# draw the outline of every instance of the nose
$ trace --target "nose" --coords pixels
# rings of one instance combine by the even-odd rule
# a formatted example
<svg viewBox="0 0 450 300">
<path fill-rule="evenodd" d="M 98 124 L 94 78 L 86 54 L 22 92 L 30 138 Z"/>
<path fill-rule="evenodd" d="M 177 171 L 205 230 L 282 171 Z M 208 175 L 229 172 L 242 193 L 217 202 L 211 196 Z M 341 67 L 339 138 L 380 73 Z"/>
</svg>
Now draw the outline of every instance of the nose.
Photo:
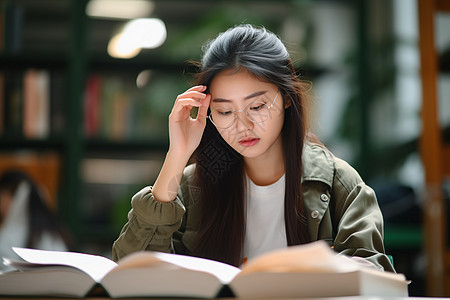
<svg viewBox="0 0 450 300">
<path fill-rule="evenodd" d="M 244 112 L 240 111 L 241 112 L 236 112 L 236 129 L 239 131 L 244 131 L 250 129 L 252 129 L 254 125 L 253 121 L 252 121 L 246 116 Z"/>
</svg>

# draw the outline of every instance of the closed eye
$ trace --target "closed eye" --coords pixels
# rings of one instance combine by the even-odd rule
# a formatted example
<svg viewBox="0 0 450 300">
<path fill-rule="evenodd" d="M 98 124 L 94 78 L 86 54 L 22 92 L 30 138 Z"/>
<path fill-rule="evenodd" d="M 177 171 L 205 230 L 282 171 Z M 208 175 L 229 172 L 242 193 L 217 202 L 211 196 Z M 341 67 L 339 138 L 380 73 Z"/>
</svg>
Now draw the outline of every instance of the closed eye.
<svg viewBox="0 0 450 300">
<path fill-rule="evenodd" d="M 257 103 L 253 103 L 255 104 L 250 105 L 249 109 L 252 111 L 258 111 L 264 108 L 265 104 L 266 103 L 259 102 Z"/>
<path fill-rule="evenodd" d="M 218 114 L 222 116 L 226 116 L 232 114 L 232 110 L 224 108 L 220 108 L 215 110 Z"/>
</svg>

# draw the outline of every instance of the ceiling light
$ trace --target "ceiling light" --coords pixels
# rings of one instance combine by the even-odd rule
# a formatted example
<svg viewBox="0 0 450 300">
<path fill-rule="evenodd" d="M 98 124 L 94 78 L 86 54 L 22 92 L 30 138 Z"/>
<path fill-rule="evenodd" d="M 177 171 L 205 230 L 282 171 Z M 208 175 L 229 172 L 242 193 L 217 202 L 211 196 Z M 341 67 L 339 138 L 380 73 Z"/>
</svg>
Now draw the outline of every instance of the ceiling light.
<svg viewBox="0 0 450 300">
<path fill-rule="evenodd" d="M 90 0 L 86 7 L 86 14 L 91 17 L 103 18 L 122 19 L 131 19 L 147 17 L 153 12 L 154 8 L 154 4 L 152 1 L 140 0 Z"/>
<path fill-rule="evenodd" d="M 144 48 L 151 49 L 156 48 L 162 45 L 166 39 L 167 33 L 165 25 L 162 20 L 153 18 L 143 18 L 141 19 L 137 19 L 127 22 L 121 32 L 112 37 L 108 45 L 108 52 L 112 57 L 121 58 L 131 58 L 137 55 L 143 47 Z"/>
<path fill-rule="evenodd" d="M 138 55 L 141 49 L 142 48 L 140 48 L 133 44 L 127 43 L 126 38 L 124 38 L 122 33 L 118 33 L 111 38 L 108 44 L 107 49 L 108 54 L 112 57 L 125 59 L 129 59 L 134 57 Z"/>
<path fill-rule="evenodd" d="M 140 48 L 144 48 L 151 49 L 156 48 L 162 45 L 166 39 L 167 33 L 165 25 L 163 21 L 159 19 L 153 18 L 147 18 L 145 19 L 137 19 L 129 21 L 124 27 L 123 34 L 130 38 L 133 42 L 137 43 Z"/>
</svg>

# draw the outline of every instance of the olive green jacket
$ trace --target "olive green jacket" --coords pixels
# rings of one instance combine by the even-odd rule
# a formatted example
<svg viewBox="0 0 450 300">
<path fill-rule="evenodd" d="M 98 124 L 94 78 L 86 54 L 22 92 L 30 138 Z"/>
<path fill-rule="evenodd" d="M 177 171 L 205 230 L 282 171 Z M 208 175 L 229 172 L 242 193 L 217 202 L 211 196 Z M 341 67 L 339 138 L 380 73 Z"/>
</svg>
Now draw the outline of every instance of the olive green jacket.
<svg viewBox="0 0 450 300">
<path fill-rule="evenodd" d="M 389 259 L 384 253 L 383 236 L 383 220 L 374 191 L 364 183 L 356 171 L 348 164 L 342 160 L 333 156 L 329 151 L 317 145 L 305 144 L 303 158 L 303 199 L 309 234 L 311 241 L 320 240 L 326 240 L 337 252 L 350 256 L 356 256 L 364 258 L 378 267 L 388 271 L 394 271 Z M 185 169 L 180 186 L 179 195 L 174 201 L 167 203 L 162 203 L 155 200 L 151 192 L 151 187 L 146 187 L 137 193 L 132 199 L 131 204 L 132 208 L 128 215 L 128 221 L 123 228 L 118 238 L 113 245 L 113 259 L 117 260 L 132 252 L 143 250 L 149 250 L 190 254 L 198 227 L 199 213 L 196 204 L 199 188 L 193 185 L 193 176 L 195 165 L 190 165 Z"/>
</svg>

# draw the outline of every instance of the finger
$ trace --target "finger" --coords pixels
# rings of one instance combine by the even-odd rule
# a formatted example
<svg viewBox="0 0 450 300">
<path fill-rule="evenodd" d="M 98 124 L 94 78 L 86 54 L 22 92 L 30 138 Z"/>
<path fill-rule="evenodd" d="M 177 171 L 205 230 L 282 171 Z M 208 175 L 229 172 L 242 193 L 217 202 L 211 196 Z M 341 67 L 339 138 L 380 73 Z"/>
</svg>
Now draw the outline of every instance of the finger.
<svg viewBox="0 0 450 300">
<path fill-rule="evenodd" d="M 178 113 L 182 111 L 184 112 L 189 111 L 194 107 L 198 107 L 202 104 L 200 103 L 206 96 L 207 95 L 202 92 L 205 91 L 207 87 L 202 85 L 200 86 L 196 86 L 192 87 L 185 92 L 177 96 L 173 107 L 172 108 L 172 113 Z"/>
<path fill-rule="evenodd" d="M 199 107 L 202 105 L 201 102 L 191 98 L 181 98 L 183 99 L 178 99 L 172 110 L 173 113 L 177 113 L 185 110 L 189 110 L 189 111 L 194 107 Z"/>
<path fill-rule="evenodd" d="M 209 93 L 207 96 L 206 94 L 205 100 L 204 98 L 202 102 L 201 100 L 201 105 L 199 108 L 198 113 L 198 117 L 196 118 L 205 119 L 207 118 L 207 113 L 209 106 L 211 98 L 211 96 Z"/>
<path fill-rule="evenodd" d="M 197 85 L 199 86 L 194 86 L 190 88 L 187 90 L 185 91 L 188 92 L 195 91 L 199 92 L 203 92 L 208 88 L 204 85 Z"/>
<path fill-rule="evenodd" d="M 178 105 L 187 106 L 191 105 L 192 106 L 198 107 L 202 106 L 202 101 L 198 101 L 197 99 L 191 98 L 181 98 L 183 99 L 178 99 L 177 103 Z"/>
<path fill-rule="evenodd" d="M 196 85 L 198 86 L 193 86 L 187 90 L 195 90 L 193 89 L 198 90 L 204 90 L 202 91 L 206 90 L 206 87 L 208 86 L 204 85 Z"/>
<path fill-rule="evenodd" d="M 205 85 L 198 85 L 200 86 L 195 86 L 190 88 L 180 95 L 192 94 L 190 93 L 196 94 L 202 97 L 202 99 L 205 95 L 204 91 L 205 92 L 207 88 Z"/>
<path fill-rule="evenodd" d="M 190 92 L 186 92 L 178 96 L 177 99 L 188 98 L 197 99 L 195 100 L 200 101 L 206 97 L 206 94 L 205 94 L 201 92 L 196 91 L 192 91 Z"/>
</svg>

